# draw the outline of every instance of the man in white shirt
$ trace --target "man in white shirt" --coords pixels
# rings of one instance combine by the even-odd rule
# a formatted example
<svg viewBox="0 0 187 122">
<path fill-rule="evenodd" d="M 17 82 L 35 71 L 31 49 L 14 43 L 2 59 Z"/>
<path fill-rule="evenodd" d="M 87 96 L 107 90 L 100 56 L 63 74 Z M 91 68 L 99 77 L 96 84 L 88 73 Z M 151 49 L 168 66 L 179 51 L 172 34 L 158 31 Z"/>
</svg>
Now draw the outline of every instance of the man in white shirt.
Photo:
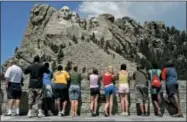
<svg viewBox="0 0 187 122">
<path fill-rule="evenodd" d="M 15 101 L 16 113 L 17 117 L 19 114 L 19 108 L 20 100 L 22 92 L 22 88 L 21 88 L 23 84 L 23 73 L 22 69 L 18 66 L 16 65 L 14 61 L 13 61 L 9 63 L 11 64 L 10 65 L 7 70 L 5 74 L 5 80 L 6 78 L 5 82 L 7 83 L 5 83 L 7 91 L 7 96 L 9 100 L 8 105 L 8 111 L 6 115 L 9 116 L 13 115 L 12 114 L 12 109 Z"/>
</svg>

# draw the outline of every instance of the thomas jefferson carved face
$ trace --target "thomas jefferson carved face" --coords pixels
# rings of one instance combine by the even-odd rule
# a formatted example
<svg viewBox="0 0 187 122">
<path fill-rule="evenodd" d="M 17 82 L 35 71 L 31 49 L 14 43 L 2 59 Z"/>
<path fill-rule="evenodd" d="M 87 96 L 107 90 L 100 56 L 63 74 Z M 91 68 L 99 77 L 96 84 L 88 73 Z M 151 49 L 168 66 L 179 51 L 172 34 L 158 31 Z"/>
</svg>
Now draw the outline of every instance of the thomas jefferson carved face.
<svg viewBox="0 0 187 122">
<path fill-rule="evenodd" d="M 78 23 L 80 19 L 79 20 L 79 16 L 76 12 L 72 12 L 71 16 L 71 20 L 74 22 Z"/>
</svg>

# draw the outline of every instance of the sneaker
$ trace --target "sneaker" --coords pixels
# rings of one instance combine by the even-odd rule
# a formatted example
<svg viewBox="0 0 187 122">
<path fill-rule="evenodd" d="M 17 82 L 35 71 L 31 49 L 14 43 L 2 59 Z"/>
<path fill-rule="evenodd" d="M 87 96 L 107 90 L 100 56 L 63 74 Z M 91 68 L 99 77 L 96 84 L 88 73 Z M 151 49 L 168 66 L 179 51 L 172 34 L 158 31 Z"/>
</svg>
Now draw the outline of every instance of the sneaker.
<svg viewBox="0 0 187 122">
<path fill-rule="evenodd" d="M 142 112 L 140 115 L 141 116 L 145 116 Z"/>
<path fill-rule="evenodd" d="M 27 115 L 30 119 L 32 116 L 31 111 L 30 113 L 29 111 Z"/>
<path fill-rule="evenodd" d="M 125 112 L 124 115 L 127 116 L 128 116 L 128 112 Z"/>
<path fill-rule="evenodd" d="M 53 114 L 50 109 L 47 113 L 48 116 L 53 116 Z"/>
<path fill-rule="evenodd" d="M 93 117 L 97 116 L 97 114 L 93 112 L 92 114 L 92 118 Z"/>
<path fill-rule="evenodd" d="M 145 114 L 145 116 L 149 116 L 148 113 L 149 112 L 145 112 L 144 116 Z"/>
<path fill-rule="evenodd" d="M 3 115 L 8 116 L 12 116 L 12 113 L 6 113 Z"/>
<path fill-rule="evenodd" d="M 175 117 L 183 117 L 183 114 L 182 113 L 178 113 L 171 116 Z"/>
<path fill-rule="evenodd" d="M 122 112 L 121 115 L 124 116 L 125 114 L 125 112 Z"/>
<path fill-rule="evenodd" d="M 61 117 L 61 112 L 60 113 L 59 111 L 58 116 Z"/>
<path fill-rule="evenodd" d="M 61 113 L 61 116 L 64 116 L 65 114 L 63 110 Z"/>
<path fill-rule="evenodd" d="M 38 116 L 39 118 L 44 117 L 44 114 L 43 113 L 39 113 Z"/>
<path fill-rule="evenodd" d="M 20 114 L 18 113 L 16 113 L 15 116 L 20 116 Z"/>
<path fill-rule="evenodd" d="M 164 116 L 160 113 L 159 112 L 157 116 L 159 117 L 163 117 Z"/>
</svg>

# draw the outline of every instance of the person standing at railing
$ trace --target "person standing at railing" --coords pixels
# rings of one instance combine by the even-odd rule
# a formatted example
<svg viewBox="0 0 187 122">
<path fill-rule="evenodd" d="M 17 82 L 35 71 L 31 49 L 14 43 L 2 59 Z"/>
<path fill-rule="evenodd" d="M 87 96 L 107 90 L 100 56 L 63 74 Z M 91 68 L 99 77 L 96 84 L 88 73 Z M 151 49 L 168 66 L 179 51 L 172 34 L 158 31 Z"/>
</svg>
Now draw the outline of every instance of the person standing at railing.
<svg viewBox="0 0 187 122">
<path fill-rule="evenodd" d="M 118 91 L 120 98 L 121 105 L 122 109 L 122 111 L 121 115 L 126 115 L 127 117 L 128 113 L 128 108 L 129 104 L 128 101 L 129 85 L 129 75 L 126 69 L 126 67 L 127 69 L 126 64 L 122 64 L 119 72 L 117 76 L 117 80 L 119 80 L 119 86 Z"/>
<path fill-rule="evenodd" d="M 177 117 L 183 117 L 182 110 L 181 112 L 180 106 L 179 99 L 177 95 L 178 89 L 178 77 L 176 69 L 175 70 L 173 62 L 169 61 L 164 68 L 162 72 L 162 79 L 165 80 L 166 90 L 168 96 L 168 100 L 165 101 L 172 102 L 173 104 L 177 109 L 177 113 L 174 115 L 172 116 Z"/>
<path fill-rule="evenodd" d="M 20 113 L 19 109 L 20 105 L 20 100 L 22 93 L 22 88 L 21 88 L 23 85 L 23 73 L 22 69 L 18 66 L 17 67 L 16 62 L 12 61 L 11 63 L 10 61 L 10 65 L 7 70 L 5 74 L 5 83 L 7 91 L 8 99 L 10 99 L 8 103 L 8 112 L 4 115 L 9 116 L 13 115 L 12 114 L 12 109 L 15 101 L 16 110 L 16 114 L 18 117 Z"/>
<path fill-rule="evenodd" d="M 30 74 L 29 89 L 28 95 L 29 103 L 28 108 L 29 106 L 29 110 L 27 115 L 29 118 L 32 117 L 32 107 L 34 104 L 35 102 L 38 106 L 38 117 L 42 117 L 44 116 L 42 111 L 42 107 L 43 91 L 43 75 L 45 71 L 45 69 L 44 65 L 40 63 L 40 58 L 39 56 L 35 56 L 34 59 L 33 63 L 25 69 L 24 73 L 26 74 Z"/>
<path fill-rule="evenodd" d="M 92 116 L 96 116 L 97 115 L 96 111 L 97 113 L 98 101 L 98 100 L 100 92 L 100 86 L 99 88 L 100 81 L 100 77 L 98 73 L 98 70 L 95 68 L 93 68 L 93 72 L 88 76 L 89 83 L 90 85 L 90 110 L 92 114 Z"/>
<path fill-rule="evenodd" d="M 81 75 L 78 71 L 78 67 L 76 65 L 75 67 L 74 65 L 73 70 L 70 74 L 70 80 L 71 78 L 70 82 L 69 95 L 71 103 L 71 109 L 73 118 L 75 116 L 77 116 L 78 104 L 79 104 L 78 101 L 80 97 L 81 90 L 80 86 L 81 88 L 81 82 L 82 78 L 81 80 Z"/>
<path fill-rule="evenodd" d="M 68 82 L 70 78 L 70 76 L 68 72 L 62 69 L 64 68 L 60 65 L 59 64 L 58 69 L 54 74 L 53 76 L 54 76 L 53 82 L 54 80 L 54 87 L 53 85 L 54 90 L 54 94 L 56 101 L 56 103 L 58 111 L 58 116 L 64 116 L 65 114 L 66 107 L 67 105 L 67 101 L 69 100 L 68 93 L 68 84 L 69 84 Z M 61 99 L 62 101 L 62 112 L 61 109 Z"/>
<path fill-rule="evenodd" d="M 161 95 L 163 91 L 162 92 L 161 78 L 161 74 L 162 72 L 158 67 L 156 63 L 153 63 L 152 66 L 153 66 L 152 69 L 151 69 L 147 72 L 149 72 L 150 83 L 151 81 L 150 86 L 152 100 L 155 105 L 157 109 L 157 115 L 160 117 L 162 117 L 161 108 L 162 98 L 161 100 Z"/>
<path fill-rule="evenodd" d="M 105 117 L 107 117 L 111 115 L 112 115 L 113 105 L 113 98 L 115 94 L 115 87 L 113 81 L 114 83 L 114 78 L 115 76 L 113 74 L 113 69 L 110 65 L 106 70 L 102 77 L 104 88 L 106 101 L 105 105 L 104 110 Z M 108 112 L 108 107 L 109 109 L 109 115 Z"/>
<path fill-rule="evenodd" d="M 44 101 L 44 107 L 45 115 L 47 116 L 51 116 L 52 114 L 52 99 L 53 95 L 52 88 L 52 80 L 53 74 L 51 70 L 50 68 L 49 70 L 49 63 L 45 63 L 44 66 L 46 69 L 45 73 L 43 75 L 44 91 L 44 98 L 43 103 Z"/>
<path fill-rule="evenodd" d="M 141 115 L 143 116 L 145 116 L 143 115 L 148 116 L 148 98 L 149 100 L 148 95 L 148 76 L 146 71 L 145 70 L 144 66 L 137 66 L 137 70 L 134 74 L 133 77 L 135 81 L 135 94 L 136 102 L 139 103 L 141 111 Z"/>
</svg>

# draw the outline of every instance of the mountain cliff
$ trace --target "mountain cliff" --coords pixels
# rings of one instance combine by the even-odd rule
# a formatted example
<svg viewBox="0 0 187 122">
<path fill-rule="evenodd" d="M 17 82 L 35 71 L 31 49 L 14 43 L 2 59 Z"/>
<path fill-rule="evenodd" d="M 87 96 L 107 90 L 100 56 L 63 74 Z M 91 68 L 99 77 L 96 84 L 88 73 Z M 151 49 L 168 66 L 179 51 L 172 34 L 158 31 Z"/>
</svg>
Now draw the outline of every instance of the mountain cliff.
<svg viewBox="0 0 187 122">
<path fill-rule="evenodd" d="M 14 56 L 3 64 L 3 72 L 7 69 L 8 62 L 15 59 L 21 67 L 24 68 L 29 65 L 35 55 L 39 55 L 43 61 L 49 61 L 52 65 L 52 69 L 56 65 L 61 64 L 64 66 L 70 61 L 81 69 L 84 67 L 88 70 L 93 67 L 97 67 L 101 72 L 107 65 L 112 65 L 115 71 L 119 70 L 121 63 L 126 63 L 130 74 L 134 72 L 137 64 L 144 64 L 149 70 L 152 62 L 156 62 L 161 68 L 165 63 L 165 62 L 172 59 L 176 66 L 180 79 L 185 79 L 187 75 L 187 37 L 186 32 L 177 30 L 174 26 L 170 27 L 166 27 L 163 21 L 152 21 L 146 22 L 142 25 L 129 17 L 124 17 L 116 19 L 113 15 L 106 13 L 101 14 L 96 17 L 93 17 L 89 19 L 81 18 L 76 12 L 72 12 L 69 7 L 65 6 L 58 10 L 48 5 L 42 4 L 44 5 L 36 5 L 32 8 L 29 21 L 22 42 L 21 46 L 16 48 Z"/>
</svg>

